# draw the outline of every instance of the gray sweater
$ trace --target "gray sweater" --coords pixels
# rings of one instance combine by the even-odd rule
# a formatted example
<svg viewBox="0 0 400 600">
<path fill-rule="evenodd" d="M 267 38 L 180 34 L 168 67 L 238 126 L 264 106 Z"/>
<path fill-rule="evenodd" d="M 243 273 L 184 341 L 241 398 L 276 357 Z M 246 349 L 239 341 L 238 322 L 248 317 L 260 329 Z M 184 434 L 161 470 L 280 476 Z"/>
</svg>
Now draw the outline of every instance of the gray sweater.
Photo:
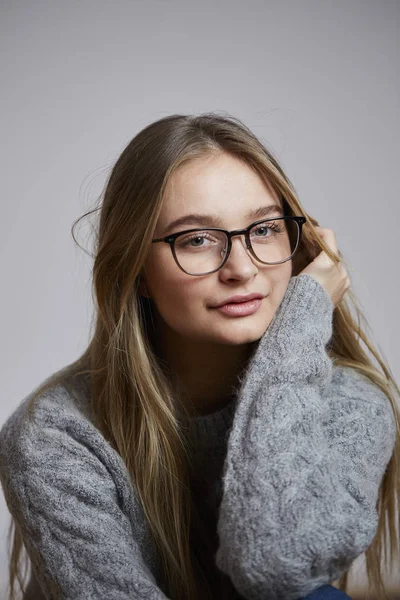
<svg viewBox="0 0 400 600">
<path fill-rule="evenodd" d="M 378 517 L 376 509 L 379 486 L 394 448 L 396 429 L 392 406 L 380 389 L 353 369 L 336 366 L 328 356 L 327 346 L 332 336 L 333 305 L 324 288 L 308 274 L 293 277 L 272 322 L 258 344 L 239 383 L 236 397 L 226 408 L 209 415 L 194 418 L 199 464 L 209 484 L 208 502 L 216 512 L 219 544 L 215 559 L 218 568 L 228 575 L 240 595 L 249 600 L 297 600 L 324 584 L 337 580 L 372 542 L 377 530 Z M 143 512 L 122 460 L 91 422 L 87 407 L 77 403 L 62 385 L 41 396 L 32 425 L 25 417 L 27 395 L 0 430 L 0 477 L 9 511 L 19 524 L 33 568 L 31 598 L 101 600 L 165 599 L 159 565 Z"/>
</svg>

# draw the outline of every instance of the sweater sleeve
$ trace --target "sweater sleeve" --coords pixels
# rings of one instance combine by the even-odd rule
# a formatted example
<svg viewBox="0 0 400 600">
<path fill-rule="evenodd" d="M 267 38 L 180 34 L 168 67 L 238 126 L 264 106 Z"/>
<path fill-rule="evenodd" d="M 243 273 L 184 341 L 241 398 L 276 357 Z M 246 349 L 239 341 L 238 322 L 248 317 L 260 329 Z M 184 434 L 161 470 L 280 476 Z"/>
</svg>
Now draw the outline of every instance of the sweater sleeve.
<svg viewBox="0 0 400 600">
<path fill-rule="evenodd" d="M 44 596 L 48 599 L 75 599 L 130 600 L 137 599 L 162 600 L 167 597 L 157 586 L 155 579 L 142 555 L 139 542 L 143 533 L 139 528 L 133 532 L 132 522 L 122 508 L 127 499 L 120 496 L 124 485 L 116 485 L 116 478 L 124 476 L 117 459 L 112 457 L 99 433 L 91 425 L 60 410 L 55 410 L 51 403 L 43 403 L 34 422 L 21 426 L 15 418 L 0 433 L 0 474 L 8 508 L 20 528 L 36 580 L 40 583 Z M 143 519 L 138 514 L 138 523 Z"/>
<path fill-rule="evenodd" d="M 396 437 L 396 425 L 389 399 L 380 389 L 354 369 L 334 366 L 326 348 L 332 336 L 333 305 L 324 288 L 308 274 L 291 277 L 284 297 L 269 327 L 261 339 L 240 382 L 236 410 L 228 441 L 223 473 L 223 492 L 218 521 L 219 546 L 216 555 L 216 565 L 228 575 L 241 595 L 251 600 L 294 600 L 305 596 L 321 586 L 336 580 L 349 569 L 351 564 L 371 543 L 377 531 L 378 517 L 376 507 L 380 484 L 393 451 Z"/>
</svg>

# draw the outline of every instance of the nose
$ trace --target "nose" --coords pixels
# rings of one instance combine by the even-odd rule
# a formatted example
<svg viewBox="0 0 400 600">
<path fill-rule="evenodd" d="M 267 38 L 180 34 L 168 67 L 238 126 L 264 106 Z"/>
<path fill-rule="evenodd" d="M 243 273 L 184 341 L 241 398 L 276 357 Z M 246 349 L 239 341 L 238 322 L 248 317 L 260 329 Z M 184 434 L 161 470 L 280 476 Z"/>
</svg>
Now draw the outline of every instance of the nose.
<svg viewBox="0 0 400 600">
<path fill-rule="evenodd" d="M 237 234 L 236 236 L 232 236 L 231 239 L 231 245 L 232 245 L 231 249 L 231 253 L 232 253 L 234 246 L 235 241 L 236 241 L 236 243 L 238 238 L 241 242 L 245 250 L 248 251 L 246 239 L 244 234 Z M 228 245 L 228 240 L 226 240 L 226 244 L 225 245 L 221 251 L 221 256 L 222 258 L 224 254 Z M 229 260 L 230 256 L 228 259 Z"/>
<path fill-rule="evenodd" d="M 252 275 L 257 272 L 258 268 L 255 260 L 247 247 L 244 235 L 239 235 L 231 238 L 231 251 L 225 263 L 220 271 L 235 273 L 240 276 L 247 275 L 247 276 Z M 226 245 L 221 254 L 223 254 L 226 249 Z"/>
</svg>

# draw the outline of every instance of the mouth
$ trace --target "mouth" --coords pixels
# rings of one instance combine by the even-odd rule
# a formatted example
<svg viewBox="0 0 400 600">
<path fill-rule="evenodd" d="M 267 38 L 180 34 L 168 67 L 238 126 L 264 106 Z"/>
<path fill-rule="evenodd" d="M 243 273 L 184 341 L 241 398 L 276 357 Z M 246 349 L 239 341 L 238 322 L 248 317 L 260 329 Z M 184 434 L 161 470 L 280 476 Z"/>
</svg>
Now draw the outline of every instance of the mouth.
<svg viewBox="0 0 400 600">
<path fill-rule="evenodd" d="M 228 303 L 218 307 L 215 307 L 214 310 L 218 311 L 223 314 L 234 317 L 242 317 L 251 315 L 258 311 L 261 306 L 263 298 L 255 298 L 248 301 L 240 302 Z"/>
<path fill-rule="evenodd" d="M 251 293 L 253 294 L 242 295 L 238 295 L 232 296 L 222 303 L 218 305 L 214 305 L 214 308 L 219 308 L 225 305 L 232 304 L 240 303 L 244 303 L 257 299 L 262 299 L 265 297 L 261 294 L 257 293 Z"/>
</svg>

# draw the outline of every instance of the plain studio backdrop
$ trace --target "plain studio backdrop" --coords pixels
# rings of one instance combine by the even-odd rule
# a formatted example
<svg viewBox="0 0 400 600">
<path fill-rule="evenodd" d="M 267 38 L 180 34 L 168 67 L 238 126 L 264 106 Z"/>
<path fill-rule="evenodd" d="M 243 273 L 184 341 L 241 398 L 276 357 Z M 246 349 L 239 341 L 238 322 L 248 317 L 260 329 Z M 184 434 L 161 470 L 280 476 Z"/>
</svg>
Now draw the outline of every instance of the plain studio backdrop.
<svg viewBox="0 0 400 600">
<path fill-rule="evenodd" d="M 399 0 L 339 0 L 215 1 L 53 0 L 2 0 L 0 17 L 2 154 L 1 159 L 1 383 L 0 426 L 25 395 L 50 374 L 75 359 L 87 345 L 92 305 L 89 275 L 92 260 L 74 245 L 70 232 L 71 223 L 96 201 L 109 170 L 128 141 L 148 123 L 172 113 L 222 112 L 242 119 L 276 155 L 295 187 L 306 210 L 336 233 L 339 248 L 351 265 L 350 278 L 372 330 L 372 338 L 388 362 L 396 381 L 400 381 L 399 262 L 400 225 L 399 146 L 400 133 L 399 86 Z M 10 519 L 2 494 L 0 498 L 0 579 L 4 588 L 7 573 L 6 536 Z M 361 585 L 365 580 L 361 556 L 352 571 Z M 87 248 L 89 228 L 78 226 L 78 241 Z M 387 578 L 400 587 L 399 575 L 394 573 Z"/>
</svg>

